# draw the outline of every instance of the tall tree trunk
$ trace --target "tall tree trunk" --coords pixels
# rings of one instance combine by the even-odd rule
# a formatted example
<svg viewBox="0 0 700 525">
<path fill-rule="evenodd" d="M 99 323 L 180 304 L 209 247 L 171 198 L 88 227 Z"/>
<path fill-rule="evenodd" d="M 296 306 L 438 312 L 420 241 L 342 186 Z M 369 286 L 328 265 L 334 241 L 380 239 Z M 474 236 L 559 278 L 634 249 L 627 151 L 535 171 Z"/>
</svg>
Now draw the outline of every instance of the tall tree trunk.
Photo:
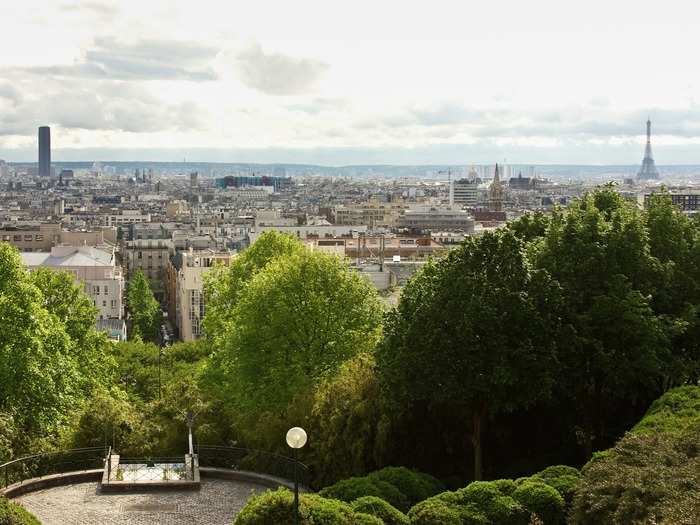
<svg viewBox="0 0 700 525">
<path fill-rule="evenodd" d="M 483 476 L 482 467 L 483 454 L 482 453 L 482 426 L 485 409 L 483 405 L 480 405 L 473 413 L 472 438 L 472 442 L 474 458 L 474 480 L 481 480 Z"/>
</svg>

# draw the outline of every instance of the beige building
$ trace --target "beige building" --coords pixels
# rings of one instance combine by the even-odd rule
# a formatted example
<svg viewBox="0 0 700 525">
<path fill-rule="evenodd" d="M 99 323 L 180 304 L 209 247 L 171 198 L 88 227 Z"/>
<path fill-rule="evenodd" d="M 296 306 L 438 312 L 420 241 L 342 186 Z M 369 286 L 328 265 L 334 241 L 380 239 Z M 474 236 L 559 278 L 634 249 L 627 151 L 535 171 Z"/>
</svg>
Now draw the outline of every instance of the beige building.
<svg viewBox="0 0 700 525">
<path fill-rule="evenodd" d="M 150 282 L 155 296 L 161 303 L 165 303 L 165 285 L 166 269 L 169 263 L 170 256 L 174 253 L 173 242 L 169 239 L 137 239 L 123 242 L 123 262 L 125 266 L 126 278 L 130 279 L 136 271 L 141 270 Z"/>
<path fill-rule="evenodd" d="M 46 223 L 42 224 L 29 224 L 6 226 L 0 228 L 0 240 L 14 245 L 21 252 L 48 252 L 53 247 L 61 245 L 76 246 L 87 246 L 96 247 L 116 242 L 116 228 L 102 228 L 74 230 L 63 230 L 60 224 L 54 223 Z"/>
<path fill-rule="evenodd" d="M 408 209 L 408 205 L 401 203 L 390 203 L 374 201 L 370 201 L 362 204 L 356 204 L 336 207 L 335 212 L 335 224 L 353 226 L 365 225 L 370 227 L 370 229 L 381 227 L 391 228 L 395 226 L 400 213 L 404 210 Z"/>
<path fill-rule="evenodd" d="M 64 271 L 70 273 L 83 284 L 85 292 L 93 301 L 99 311 L 98 319 L 121 319 L 123 314 L 122 303 L 124 283 L 121 267 L 116 265 L 114 249 L 100 249 L 87 246 L 57 246 L 46 252 L 23 252 L 21 256 L 24 264 L 30 271 L 40 268 L 47 268 L 57 271 Z"/>
<path fill-rule="evenodd" d="M 203 276 L 217 264 L 228 266 L 235 255 L 231 252 L 219 252 L 211 250 L 189 251 L 176 253 L 171 259 L 166 272 L 166 282 L 168 301 L 168 312 L 169 318 L 178 329 L 180 339 L 184 341 L 191 341 L 200 337 L 202 333 L 201 323 L 205 314 L 205 303 L 203 293 Z"/>
</svg>

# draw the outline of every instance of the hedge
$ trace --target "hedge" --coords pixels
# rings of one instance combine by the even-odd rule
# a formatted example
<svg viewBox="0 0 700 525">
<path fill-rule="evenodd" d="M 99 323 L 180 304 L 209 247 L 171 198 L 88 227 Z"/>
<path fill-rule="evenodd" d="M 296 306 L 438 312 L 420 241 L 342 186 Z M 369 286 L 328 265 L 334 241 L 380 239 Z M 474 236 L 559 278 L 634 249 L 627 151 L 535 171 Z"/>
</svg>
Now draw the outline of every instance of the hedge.
<svg viewBox="0 0 700 525">
<path fill-rule="evenodd" d="M 408 499 L 408 507 L 400 510 L 406 511 L 411 507 L 417 503 L 446 490 L 443 484 L 435 478 L 427 474 L 414 471 L 404 467 L 387 467 L 370 474 L 367 477 L 372 480 L 377 480 L 389 483 L 395 487 Z"/>
<path fill-rule="evenodd" d="M 234 521 L 234 525 L 272 525 L 294 523 L 293 493 L 287 489 L 281 488 L 274 491 L 270 490 L 250 498 Z M 355 525 L 354 513 L 350 505 L 336 500 L 325 499 L 315 494 L 300 494 L 300 525 Z"/>
<path fill-rule="evenodd" d="M 368 477 L 354 477 L 342 480 L 319 491 L 319 495 L 325 498 L 331 498 L 350 503 L 359 498 L 366 496 L 376 496 L 388 502 L 393 506 L 403 511 L 408 510 L 409 506 L 408 500 L 404 494 L 392 484 L 376 479 L 371 479 Z"/>
<path fill-rule="evenodd" d="M 537 515 L 545 525 L 565 525 L 566 509 L 564 500 L 557 490 L 549 485 L 539 481 L 524 482 L 517 488 L 513 494 L 513 498 L 519 503 L 528 511 Z"/>
<path fill-rule="evenodd" d="M 364 496 L 354 501 L 351 506 L 354 512 L 368 514 L 375 516 L 381 519 L 385 525 L 409 525 L 409 521 L 406 515 L 382 499 L 374 496 Z"/>
<path fill-rule="evenodd" d="M 464 505 L 459 505 L 455 500 L 454 493 L 446 492 L 423 501 L 417 504 L 409 511 L 408 516 L 411 525 L 491 525 L 491 523 L 484 514 L 480 512 L 473 507 Z"/>
<path fill-rule="evenodd" d="M 0 525 L 40 525 L 40 521 L 34 516 L 21 506 L 8 500 L 4 497 L 0 496 Z"/>
</svg>

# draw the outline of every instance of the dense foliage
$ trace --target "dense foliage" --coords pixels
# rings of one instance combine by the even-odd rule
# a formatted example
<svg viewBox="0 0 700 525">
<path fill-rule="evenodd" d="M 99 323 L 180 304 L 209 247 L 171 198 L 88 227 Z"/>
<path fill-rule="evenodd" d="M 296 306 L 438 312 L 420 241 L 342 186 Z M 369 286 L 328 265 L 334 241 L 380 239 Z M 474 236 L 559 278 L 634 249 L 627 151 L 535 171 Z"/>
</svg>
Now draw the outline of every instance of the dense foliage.
<svg viewBox="0 0 700 525">
<path fill-rule="evenodd" d="M 72 412 L 86 400 L 95 387 L 106 380 L 112 362 L 108 353 L 109 344 L 105 336 L 95 331 L 95 309 L 70 275 L 40 271 L 30 275 L 23 267 L 20 258 L 14 247 L 0 242 L 0 356 L 0 430 L 0 460 L 43 448 L 58 438 L 68 423 Z"/>
<path fill-rule="evenodd" d="M 154 296 L 150 283 L 141 270 L 139 270 L 134 273 L 129 280 L 127 295 L 127 304 L 131 322 L 131 339 L 139 338 L 150 341 L 156 341 L 161 322 L 162 314 L 160 305 Z"/>
<path fill-rule="evenodd" d="M 40 521 L 20 505 L 12 502 L 1 496 L 0 497 L 0 525 L 40 525 Z"/>
<path fill-rule="evenodd" d="M 558 322 L 554 309 L 559 292 L 545 271 L 532 271 L 527 260 L 523 243 L 511 231 L 503 230 L 467 240 L 443 260 L 428 265 L 405 289 L 399 306 L 387 316 L 384 340 L 377 352 L 379 373 L 389 398 L 407 409 L 416 404 L 446 405 L 452 413 L 465 415 L 472 421 L 468 431 L 474 452 L 474 478 L 482 477 L 482 429 L 486 418 L 528 405 L 550 393 L 557 369 L 553 334 L 557 334 Z"/>
<path fill-rule="evenodd" d="M 577 525 L 608 523 L 627 525 L 642 523 L 654 523 L 668 525 L 688 525 L 697 523 L 700 518 L 700 429 L 697 422 L 700 415 L 700 387 L 687 386 L 670 391 L 657 401 L 638 425 L 611 449 L 597 455 L 583 468 L 583 477 L 576 493 L 571 523 Z"/>
<path fill-rule="evenodd" d="M 323 402 L 326 389 L 344 387 L 331 385 L 346 362 L 372 351 L 380 335 L 382 308 L 374 288 L 338 258 L 306 249 L 300 242 L 289 237 L 270 232 L 261 236 L 254 245 L 229 266 L 218 270 L 219 278 L 207 284 L 207 292 L 214 306 L 207 311 L 205 325 L 213 355 L 208 367 L 207 386 L 210 395 L 225 405 L 237 436 L 256 448 L 286 451 L 283 438 L 287 428 L 296 425 L 307 426 L 317 400 L 319 412 L 333 409 Z M 309 453 L 326 457 L 326 452 L 313 448 L 329 446 L 316 436 L 309 443 Z M 356 458 L 355 468 L 363 464 Z M 366 402 L 356 396 L 356 402 Z"/>
</svg>

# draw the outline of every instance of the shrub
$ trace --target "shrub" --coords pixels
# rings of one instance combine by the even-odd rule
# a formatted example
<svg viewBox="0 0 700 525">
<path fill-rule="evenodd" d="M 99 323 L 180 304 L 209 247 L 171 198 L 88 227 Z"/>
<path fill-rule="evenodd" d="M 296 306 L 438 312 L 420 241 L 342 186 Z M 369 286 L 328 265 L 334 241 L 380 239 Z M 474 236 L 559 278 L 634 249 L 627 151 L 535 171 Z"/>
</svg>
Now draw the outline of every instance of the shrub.
<svg viewBox="0 0 700 525">
<path fill-rule="evenodd" d="M 565 507 L 564 500 L 560 494 L 552 487 L 542 482 L 536 481 L 522 483 L 513 494 L 513 498 L 523 506 L 528 511 L 535 514 L 543 521 L 544 525 L 563 525 L 565 521 Z"/>
<path fill-rule="evenodd" d="M 375 496 L 365 496 L 354 501 L 351 506 L 355 512 L 369 514 L 378 517 L 383 521 L 385 525 L 408 525 L 409 521 L 405 514 L 400 511 L 385 501 Z"/>
<path fill-rule="evenodd" d="M 478 481 L 470 483 L 466 488 L 461 489 L 454 494 L 460 506 L 472 506 L 477 510 L 485 515 L 488 520 L 499 525 L 520 525 L 527 524 L 529 520 L 529 514 L 514 498 L 502 494 L 495 483 L 491 482 Z"/>
<path fill-rule="evenodd" d="M 470 506 L 461 506 L 455 503 L 449 502 L 454 500 L 453 493 L 444 493 L 423 501 L 417 504 L 409 511 L 408 516 L 411 525 L 491 525 L 486 516 Z"/>
<path fill-rule="evenodd" d="M 578 486 L 580 482 L 580 477 L 566 475 L 562 476 L 543 480 L 546 484 L 554 488 L 561 496 L 564 500 L 567 509 L 571 507 Z"/>
<path fill-rule="evenodd" d="M 355 513 L 354 518 L 354 525 L 384 525 L 384 522 L 379 518 L 375 516 L 369 514 L 361 513 Z"/>
<path fill-rule="evenodd" d="M 408 509 L 409 507 L 407 498 L 395 487 L 391 484 L 380 480 L 373 480 L 366 477 L 353 477 L 338 482 L 322 489 L 318 494 L 322 497 L 335 499 L 349 503 L 364 496 L 376 496 L 388 502 L 398 509 Z"/>
<path fill-rule="evenodd" d="M 694 525 L 697 521 L 697 510 L 700 506 L 700 432 L 696 428 L 679 435 L 674 433 L 642 434 L 628 434 L 603 457 L 590 462 L 583 468 L 583 474 L 573 501 L 571 519 L 572 525 L 596 525 L 602 523 L 613 523 L 620 525 L 657 522 L 666 525 Z"/>
<path fill-rule="evenodd" d="M 294 523 L 293 493 L 287 489 L 281 489 L 267 491 L 259 495 L 253 496 L 245 505 L 234 521 L 234 525 L 272 525 Z M 348 504 L 338 501 L 325 499 L 317 495 L 311 494 L 301 494 L 300 499 L 300 525 L 354 525 L 353 509 Z"/>
<path fill-rule="evenodd" d="M 406 511 L 412 506 L 419 502 L 445 490 L 445 488 L 440 481 L 426 474 L 419 473 L 404 467 L 387 467 L 370 474 L 368 478 L 372 480 L 377 480 L 389 483 L 395 487 L 407 498 L 408 502 L 407 507 L 400 510 Z"/>
<path fill-rule="evenodd" d="M 4 497 L 0 496 L 0 525 L 40 525 L 40 521 L 34 516 L 21 506 L 8 500 Z"/>
<path fill-rule="evenodd" d="M 511 496 L 517 487 L 516 483 L 510 479 L 501 479 L 490 482 L 494 484 L 501 494 Z"/>
<path fill-rule="evenodd" d="M 545 482 L 549 479 L 558 478 L 564 476 L 571 476 L 579 478 L 581 474 L 579 470 L 574 467 L 563 465 L 553 465 L 555 466 L 550 466 L 544 469 L 533 476 L 541 479 L 545 481 Z"/>
<path fill-rule="evenodd" d="M 673 389 L 667 392 L 653 403 L 645 415 L 631 431 L 636 434 L 662 432 L 671 433 L 680 433 L 684 430 L 690 428 L 700 428 L 700 387 L 688 385 Z"/>
</svg>

